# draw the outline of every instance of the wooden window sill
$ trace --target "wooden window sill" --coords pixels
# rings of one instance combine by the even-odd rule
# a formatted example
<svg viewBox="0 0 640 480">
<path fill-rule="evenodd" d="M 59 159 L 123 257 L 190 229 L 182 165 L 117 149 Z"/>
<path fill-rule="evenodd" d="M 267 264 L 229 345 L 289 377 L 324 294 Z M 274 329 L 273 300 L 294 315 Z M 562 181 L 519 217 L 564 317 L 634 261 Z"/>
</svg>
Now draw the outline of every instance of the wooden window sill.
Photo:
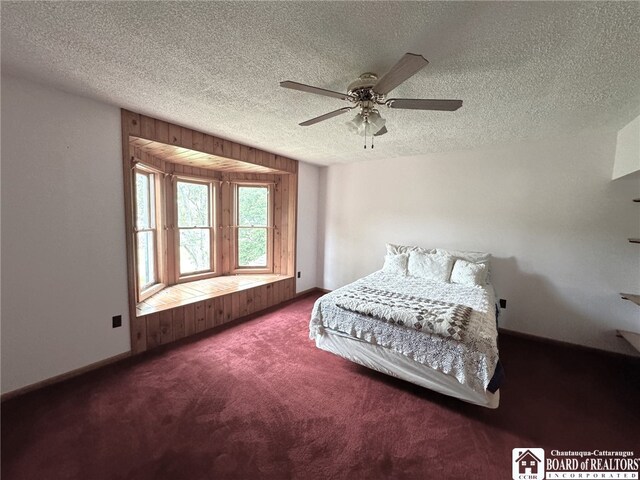
<svg viewBox="0 0 640 480">
<path fill-rule="evenodd" d="M 177 284 L 165 288 L 136 305 L 136 316 L 139 317 L 193 303 L 272 283 L 293 277 L 289 275 L 269 274 L 241 274 L 237 275 L 221 276 Z"/>
</svg>

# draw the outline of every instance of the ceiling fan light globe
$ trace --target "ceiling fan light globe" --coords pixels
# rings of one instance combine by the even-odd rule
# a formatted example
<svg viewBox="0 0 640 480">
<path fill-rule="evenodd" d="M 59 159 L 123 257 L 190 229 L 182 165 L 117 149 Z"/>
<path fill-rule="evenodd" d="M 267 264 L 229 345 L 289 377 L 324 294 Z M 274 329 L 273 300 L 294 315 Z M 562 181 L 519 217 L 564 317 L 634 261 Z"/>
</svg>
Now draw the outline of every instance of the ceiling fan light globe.
<svg viewBox="0 0 640 480">
<path fill-rule="evenodd" d="M 363 117 L 362 114 L 357 114 L 353 119 L 347 122 L 346 123 L 347 127 L 349 131 L 356 134 L 360 134 L 360 131 L 365 122 Z"/>
<path fill-rule="evenodd" d="M 386 120 L 380 116 L 378 112 L 374 112 L 369 115 L 368 120 L 369 125 L 370 124 L 371 128 L 371 132 L 374 134 L 381 130 L 386 124 Z"/>
</svg>

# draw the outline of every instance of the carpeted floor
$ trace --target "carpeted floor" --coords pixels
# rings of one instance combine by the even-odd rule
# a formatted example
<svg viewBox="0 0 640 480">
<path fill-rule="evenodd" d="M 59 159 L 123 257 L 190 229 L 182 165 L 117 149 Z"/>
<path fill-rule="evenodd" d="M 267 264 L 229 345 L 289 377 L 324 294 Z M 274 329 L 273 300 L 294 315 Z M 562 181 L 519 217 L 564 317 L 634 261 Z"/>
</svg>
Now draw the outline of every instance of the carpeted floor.
<svg viewBox="0 0 640 480">
<path fill-rule="evenodd" d="M 309 314 L 315 297 L 306 297 L 279 310 L 221 329 L 213 334 L 147 354 L 2 403 L 2 480 L 27 479 L 135 480 L 236 478 L 241 479 L 507 479 L 511 478 L 511 450 L 517 447 L 640 451 L 640 363 L 632 359 L 545 344 L 510 336 L 500 336 L 501 357 L 507 374 L 498 411 L 476 407 L 366 369 L 315 348 L 307 333 Z"/>
</svg>

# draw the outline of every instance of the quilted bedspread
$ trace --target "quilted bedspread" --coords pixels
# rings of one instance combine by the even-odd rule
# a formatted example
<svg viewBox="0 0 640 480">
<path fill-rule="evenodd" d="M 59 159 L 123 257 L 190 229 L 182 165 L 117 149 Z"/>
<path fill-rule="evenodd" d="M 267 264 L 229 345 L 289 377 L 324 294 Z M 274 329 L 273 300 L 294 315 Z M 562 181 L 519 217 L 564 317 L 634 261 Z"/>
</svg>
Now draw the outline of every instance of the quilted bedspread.
<svg viewBox="0 0 640 480">
<path fill-rule="evenodd" d="M 462 340 L 465 335 L 472 308 L 463 305 L 431 299 L 363 286 L 355 286 L 340 293 L 336 299 L 336 305 L 344 309 L 370 316 L 383 321 L 403 327 L 419 330 L 458 340 Z"/>
<path fill-rule="evenodd" d="M 325 327 L 372 344 L 382 346 L 404 355 L 420 363 L 454 377 L 461 383 L 481 393 L 485 391 L 494 373 L 498 361 L 497 338 L 493 288 L 434 282 L 416 277 L 394 275 L 379 271 L 319 298 L 314 306 L 310 323 L 310 339 L 322 335 Z M 384 304 L 390 303 L 385 298 L 402 299 L 395 303 L 397 308 L 393 314 Z M 423 318 L 408 325 L 404 323 L 419 316 Z M 417 312 L 431 310 L 427 318 Z M 411 298 L 416 300 L 412 308 L 406 301 Z M 446 307 L 433 311 L 434 306 Z M 378 294 L 378 307 L 375 299 Z M 395 320 L 389 321 L 395 315 Z"/>
</svg>

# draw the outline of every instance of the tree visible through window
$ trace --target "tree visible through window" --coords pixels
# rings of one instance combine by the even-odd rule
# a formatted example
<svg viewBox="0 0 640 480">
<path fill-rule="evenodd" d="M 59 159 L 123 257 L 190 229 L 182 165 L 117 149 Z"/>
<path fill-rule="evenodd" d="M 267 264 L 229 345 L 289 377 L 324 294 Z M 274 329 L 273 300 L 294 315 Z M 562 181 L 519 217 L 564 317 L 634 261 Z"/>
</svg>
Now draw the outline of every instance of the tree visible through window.
<svg viewBox="0 0 640 480">
<path fill-rule="evenodd" d="M 213 232 L 211 190 L 210 184 L 177 180 L 176 194 L 179 252 L 179 270 L 181 275 L 211 271 L 213 267 L 212 260 L 212 248 Z"/>
<path fill-rule="evenodd" d="M 237 190 L 237 263 L 239 268 L 243 267 L 266 268 L 268 264 L 269 210 L 269 186 L 250 186 L 238 185 Z"/>
</svg>

